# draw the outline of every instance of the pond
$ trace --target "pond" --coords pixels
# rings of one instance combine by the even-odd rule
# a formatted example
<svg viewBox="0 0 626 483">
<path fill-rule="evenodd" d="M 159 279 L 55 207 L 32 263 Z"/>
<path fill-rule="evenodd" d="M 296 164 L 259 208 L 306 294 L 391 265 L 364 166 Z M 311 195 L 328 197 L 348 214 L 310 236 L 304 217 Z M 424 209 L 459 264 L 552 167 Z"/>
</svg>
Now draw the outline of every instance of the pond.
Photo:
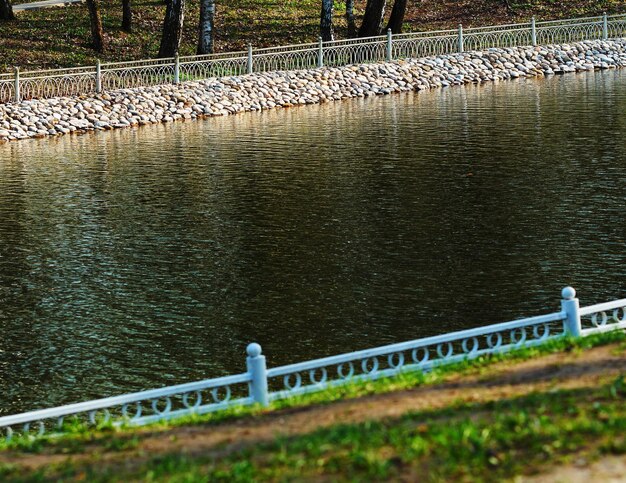
<svg viewBox="0 0 626 483">
<path fill-rule="evenodd" d="M 625 296 L 626 71 L 612 71 L 391 96 L 110 132 L 12 143 L 0 147 L 0 412 L 4 414 L 245 371 L 246 343 L 260 342 L 271 366 L 558 310 L 561 287 L 570 284 L 577 288 L 583 305 Z"/>
</svg>

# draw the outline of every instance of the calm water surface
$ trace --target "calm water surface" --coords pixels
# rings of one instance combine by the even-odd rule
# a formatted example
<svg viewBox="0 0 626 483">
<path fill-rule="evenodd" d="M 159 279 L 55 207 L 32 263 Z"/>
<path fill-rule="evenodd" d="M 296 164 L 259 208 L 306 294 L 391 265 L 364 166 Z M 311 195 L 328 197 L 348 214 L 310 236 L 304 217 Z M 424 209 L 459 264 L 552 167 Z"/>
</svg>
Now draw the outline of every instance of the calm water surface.
<svg viewBox="0 0 626 483">
<path fill-rule="evenodd" d="M 0 147 L 0 412 L 7 413 L 243 371 L 247 342 L 260 341 L 271 366 L 540 313 L 558 308 L 560 288 L 572 283 L 585 304 L 626 295 L 626 227 L 624 214 L 626 163 L 626 70 L 402 95 L 139 129 L 7 144 Z"/>
</svg>

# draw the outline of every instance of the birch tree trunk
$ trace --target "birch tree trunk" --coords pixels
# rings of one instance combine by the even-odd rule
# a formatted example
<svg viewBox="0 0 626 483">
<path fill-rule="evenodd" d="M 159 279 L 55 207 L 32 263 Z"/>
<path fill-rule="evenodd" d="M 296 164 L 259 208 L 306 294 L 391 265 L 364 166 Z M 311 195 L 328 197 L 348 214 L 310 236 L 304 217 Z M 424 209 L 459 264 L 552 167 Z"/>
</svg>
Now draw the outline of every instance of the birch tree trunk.
<svg viewBox="0 0 626 483">
<path fill-rule="evenodd" d="M 357 29 L 354 14 L 354 0 L 346 0 L 346 12 L 347 32 L 348 38 L 352 38 L 356 37 L 357 33 Z"/>
<path fill-rule="evenodd" d="M 215 5 L 215 0 L 200 0 L 200 6 L 199 33 L 197 49 L 197 54 L 201 55 L 213 53 L 214 49 L 214 27 Z"/>
<path fill-rule="evenodd" d="M 322 4 L 320 20 L 320 35 L 323 41 L 330 41 L 334 40 L 333 28 L 332 24 L 333 8 L 333 0 L 322 0 Z"/>
<path fill-rule="evenodd" d="M 123 11 L 122 26 L 122 30 L 131 34 L 132 30 L 132 19 L 131 0 L 122 0 Z"/>
<path fill-rule="evenodd" d="M 393 34 L 398 34 L 402 33 L 402 28 L 407 5 L 407 0 L 395 0 L 387 27 L 385 30 L 391 29 Z"/>
<path fill-rule="evenodd" d="M 184 0 L 170 0 L 167 6 L 163 25 L 161 42 L 158 57 L 163 58 L 175 56 L 178 51 L 180 44 L 184 19 Z"/>
<path fill-rule="evenodd" d="M 358 33 L 358 37 L 367 37 L 380 35 L 385 8 L 386 4 L 386 0 L 368 0 L 366 6 L 365 12 L 362 23 Z"/>
<path fill-rule="evenodd" d="M 104 38 L 103 29 L 98 0 L 87 0 L 87 6 L 89 11 L 92 40 L 92 45 L 95 51 L 101 53 L 104 49 Z"/>
<path fill-rule="evenodd" d="M 15 20 L 15 18 L 14 14 L 10 0 L 0 0 L 0 20 L 4 20 L 8 21 Z"/>
</svg>

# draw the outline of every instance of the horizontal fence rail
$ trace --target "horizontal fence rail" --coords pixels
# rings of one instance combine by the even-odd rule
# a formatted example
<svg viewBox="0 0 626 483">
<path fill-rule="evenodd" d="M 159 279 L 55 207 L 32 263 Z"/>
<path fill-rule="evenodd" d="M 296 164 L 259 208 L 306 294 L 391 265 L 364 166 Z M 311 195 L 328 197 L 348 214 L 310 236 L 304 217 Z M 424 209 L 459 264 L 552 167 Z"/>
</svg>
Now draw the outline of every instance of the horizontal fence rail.
<svg viewBox="0 0 626 483">
<path fill-rule="evenodd" d="M 517 349 L 535 346 L 565 337 L 582 337 L 609 331 L 626 330 L 626 299 L 580 308 L 574 288 L 563 288 L 560 310 L 548 314 L 460 331 L 268 369 L 260 346 L 254 342 L 247 347 L 247 373 L 195 382 L 8 416 L 0 417 L 0 427 L 8 440 L 15 436 L 40 436 L 47 433 L 60 434 L 70 425 L 81 424 L 96 426 L 103 424 L 137 426 L 186 416 L 203 414 L 235 407 L 256 404 L 267 406 L 269 402 L 359 381 L 372 380 L 408 372 L 428 371 L 434 368 L 490 354 L 501 354 Z"/>
<path fill-rule="evenodd" d="M 0 74 L 0 103 L 17 102 L 30 99 L 93 94 L 108 90 L 151 86 L 195 80 L 243 75 L 254 72 L 309 69 L 325 66 L 336 67 L 353 64 L 390 61 L 396 59 L 413 58 L 495 48 L 515 47 L 529 45 L 566 43 L 588 40 L 626 37 L 626 14 L 596 17 L 537 22 L 533 19 L 527 23 L 472 28 L 434 31 L 381 36 L 322 42 L 255 49 L 250 46 L 247 51 L 112 63 L 84 67 L 23 72 L 16 68 L 14 73 Z"/>
</svg>

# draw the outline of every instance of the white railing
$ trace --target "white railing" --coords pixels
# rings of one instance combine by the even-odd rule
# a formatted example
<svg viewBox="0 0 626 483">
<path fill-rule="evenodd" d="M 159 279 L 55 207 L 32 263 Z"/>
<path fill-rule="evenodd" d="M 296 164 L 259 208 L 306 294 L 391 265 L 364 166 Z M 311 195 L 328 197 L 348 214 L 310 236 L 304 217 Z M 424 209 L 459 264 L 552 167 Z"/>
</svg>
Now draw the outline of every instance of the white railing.
<svg viewBox="0 0 626 483">
<path fill-rule="evenodd" d="M 201 381 L 123 395 L 36 411 L 0 418 L 0 427 L 5 429 L 7 438 L 12 438 L 15 427 L 19 427 L 19 434 L 42 435 L 47 432 L 61 432 L 67 416 L 72 416 L 79 421 L 93 425 L 110 422 L 117 426 L 123 422 L 133 425 L 144 425 L 154 422 L 167 420 L 192 414 L 204 414 L 232 407 L 251 404 L 255 402 L 247 395 L 245 390 L 251 379 L 250 373 Z"/>
<path fill-rule="evenodd" d="M 343 384 L 347 381 L 370 380 L 393 376 L 402 372 L 431 370 L 433 367 L 475 358 L 490 353 L 503 353 L 522 346 L 527 347 L 564 335 L 564 312 L 557 312 L 552 314 L 441 335 L 317 360 L 270 369 L 267 374 L 271 384 L 275 378 L 279 389 L 270 393 L 269 399 L 274 400 L 319 390 L 320 386 L 329 387 Z"/>
<path fill-rule="evenodd" d="M 594 305 L 580 309 L 581 325 L 581 335 L 586 336 L 601 333 L 618 329 L 626 329 L 626 304 L 624 300 L 618 300 L 616 301 Z"/>
<path fill-rule="evenodd" d="M 9 416 L 0 417 L 0 427 L 10 439 L 14 434 L 41 435 L 47 432 L 61 433 L 69 416 L 73 422 L 95 425 L 106 422 L 117 425 L 137 426 L 186 416 L 202 414 L 252 404 L 268 405 L 272 401 L 326 389 L 358 381 L 373 380 L 409 372 L 424 371 L 489 354 L 501 354 L 517 349 L 535 346 L 567 336 L 582 337 L 609 331 L 626 330 L 626 299 L 580 308 L 574 288 L 567 287 L 562 290 L 561 310 L 549 314 L 496 324 L 294 364 L 268 369 L 260 346 L 254 342 L 247 347 L 247 373 L 179 385 Z"/>
<path fill-rule="evenodd" d="M 362 38 L 255 49 L 250 46 L 247 51 L 171 58 L 109 63 L 83 67 L 22 72 L 17 67 L 13 73 L 0 74 L 0 103 L 17 102 L 28 99 L 91 94 L 108 90 L 151 86 L 172 83 L 177 84 L 182 81 L 241 75 L 254 72 L 307 69 L 325 66 L 335 67 L 353 64 L 390 61 L 395 59 L 423 57 L 468 51 L 542 44 L 554 44 L 599 39 L 626 37 L 626 15 L 605 15 L 597 17 L 537 22 L 533 19 L 528 23 L 513 24 L 463 29 L 422 32 Z"/>
</svg>

